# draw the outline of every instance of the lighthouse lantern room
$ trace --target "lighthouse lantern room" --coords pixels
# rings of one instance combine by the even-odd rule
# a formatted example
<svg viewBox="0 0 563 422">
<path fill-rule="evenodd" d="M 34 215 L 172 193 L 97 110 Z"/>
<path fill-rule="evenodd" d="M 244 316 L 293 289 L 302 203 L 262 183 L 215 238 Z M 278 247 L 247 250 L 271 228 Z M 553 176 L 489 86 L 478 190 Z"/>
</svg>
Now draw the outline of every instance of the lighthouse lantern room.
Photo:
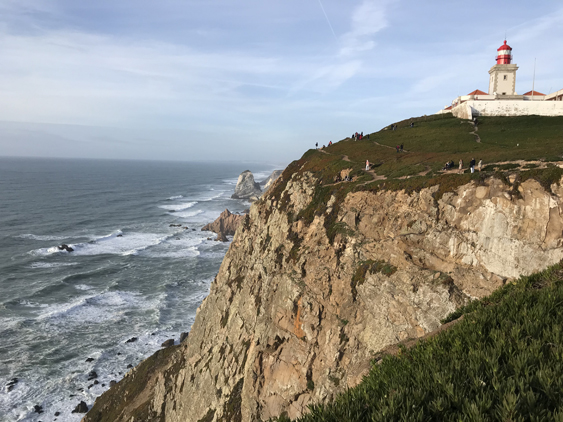
<svg viewBox="0 0 563 422">
<path fill-rule="evenodd" d="M 497 49 L 496 63 L 489 71 L 490 76 L 489 85 L 489 95 L 500 95 L 504 96 L 509 95 L 516 95 L 515 88 L 516 72 L 518 68 L 516 64 L 512 64 L 512 49 L 505 40 L 503 45 Z"/>
</svg>

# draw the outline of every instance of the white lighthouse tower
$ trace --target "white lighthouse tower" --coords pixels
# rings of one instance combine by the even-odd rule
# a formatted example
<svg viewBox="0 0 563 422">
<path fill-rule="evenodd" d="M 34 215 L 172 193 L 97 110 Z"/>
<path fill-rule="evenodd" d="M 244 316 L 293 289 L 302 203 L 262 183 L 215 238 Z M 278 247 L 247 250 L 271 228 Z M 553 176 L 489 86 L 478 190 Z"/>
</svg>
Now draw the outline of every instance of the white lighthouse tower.
<svg viewBox="0 0 563 422">
<path fill-rule="evenodd" d="M 492 67 L 489 71 L 490 77 L 488 95 L 516 95 L 515 88 L 516 72 L 518 68 L 517 64 L 512 64 L 512 49 L 505 40 L 503 45 L 497 49 L 497 57 L 496 55 L 497 64 Z"/>
</svg>

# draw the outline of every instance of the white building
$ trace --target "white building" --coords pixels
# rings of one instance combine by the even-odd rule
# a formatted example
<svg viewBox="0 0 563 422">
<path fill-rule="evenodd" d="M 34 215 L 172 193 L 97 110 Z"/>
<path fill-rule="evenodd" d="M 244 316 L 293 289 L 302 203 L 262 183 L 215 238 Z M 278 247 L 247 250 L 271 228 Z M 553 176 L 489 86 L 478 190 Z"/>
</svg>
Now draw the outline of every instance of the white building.
<svg viewBox="0 0 563 422">
<path fill-rule="evenodd" d="M 453 100 L 451 105 L 438 112 L 443 113 L 451 112 L 456 117 L 468 119 L 478 116 L 513 116 L 530 115 L 563 116 L 563 89 L 548 95 L 533 90 L 517 96 L 516 89 L 516 73 L 518 66 L 512 63 L 512 49 L 505 40 L 503 45 L 497 49 L 496 63 L 489 71 L 489 89 L 488 93 L 476 90 L 464 96 L 460 96 Z"/>
</svg>

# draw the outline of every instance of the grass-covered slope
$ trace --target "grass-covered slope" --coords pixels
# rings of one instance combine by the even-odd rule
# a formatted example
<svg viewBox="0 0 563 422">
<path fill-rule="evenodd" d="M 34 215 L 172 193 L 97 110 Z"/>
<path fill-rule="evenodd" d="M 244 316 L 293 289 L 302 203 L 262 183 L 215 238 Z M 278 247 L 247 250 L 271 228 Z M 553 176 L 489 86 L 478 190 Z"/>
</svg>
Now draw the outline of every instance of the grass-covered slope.
<svg viewBox="0 0 563 422">
<path fill-rule="evenodd" d="M 523 278 L 498 290 L 489 297 L 476 301 L 452 314 L 447 320 L 464 317 L 449 329 L 409 349 L 403 348 L 397 356 L 387 356 L 373 365 L 369 374 L 362 383 L 328 404 L 313 407 L 309 413 L 298 420 L 303 422 L 390 421 L 563 421 L 563 262 L 540 273 Z M 282 416 L 278 422 L 290 420 Z"/>
</svg>

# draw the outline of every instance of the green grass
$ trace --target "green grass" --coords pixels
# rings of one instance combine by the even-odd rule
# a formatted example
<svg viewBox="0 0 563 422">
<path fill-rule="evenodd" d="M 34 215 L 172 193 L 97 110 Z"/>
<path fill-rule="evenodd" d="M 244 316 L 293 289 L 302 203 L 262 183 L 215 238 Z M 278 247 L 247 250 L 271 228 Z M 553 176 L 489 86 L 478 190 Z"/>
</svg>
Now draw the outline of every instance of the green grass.
<svg viewBox="0 0 563 422">
<path fill-rule="evenodd" d="M 489 297 L 471 303 L 452 314 L 446 321 L 464 317 L 449 329 L 408 349 L 403 347 L 397 356 L 387 356 L 379 363 L 374 363 L 368 376 L 358 385 L 327 404 L 312 406 L 309 413 L 297 420 L 301 422 L 396 421 L 563 421 L 563 265 L 560 263 L 542 272 L 521 279 L 498 290 Z M 288 417 L 282 416 L 277 421 L 289 421 Z"/>
</svg>

